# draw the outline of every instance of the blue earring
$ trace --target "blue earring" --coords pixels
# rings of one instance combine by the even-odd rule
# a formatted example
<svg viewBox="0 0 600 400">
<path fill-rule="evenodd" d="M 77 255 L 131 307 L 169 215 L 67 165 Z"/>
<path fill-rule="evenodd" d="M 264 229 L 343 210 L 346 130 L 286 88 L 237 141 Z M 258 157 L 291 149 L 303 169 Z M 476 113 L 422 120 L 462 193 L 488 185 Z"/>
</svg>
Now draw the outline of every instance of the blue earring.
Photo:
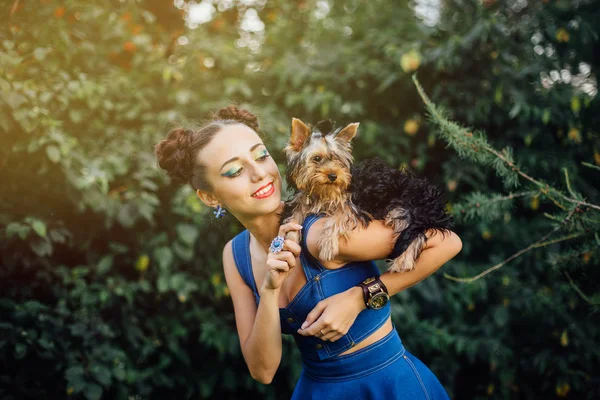
<svg viewBox="0 0 600 400">
<path fill-rule="evenodd" d="M 226 210 L 219 205 L 218 204 L 215 211 L 213 211 L 213 212 L 216 218 L 218 219 L 224 216 Z"/>
</svg>

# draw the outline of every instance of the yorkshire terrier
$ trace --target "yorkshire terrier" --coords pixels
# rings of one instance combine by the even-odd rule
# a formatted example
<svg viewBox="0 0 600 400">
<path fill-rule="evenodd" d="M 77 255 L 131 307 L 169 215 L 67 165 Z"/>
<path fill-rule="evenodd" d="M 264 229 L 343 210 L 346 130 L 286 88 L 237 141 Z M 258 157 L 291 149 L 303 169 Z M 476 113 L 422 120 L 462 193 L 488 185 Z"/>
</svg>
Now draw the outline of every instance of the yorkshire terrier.
<svg viewBox="0 0 600 400">
<path fill-rule="evenodd" d="M 339 238 L 347 238 L 351 231 L 359 227 L 365 227 L 373 220 L 383 220 L 385 225 L 393 228 L 395 245 L 389 270 L 396 272 L 412 270 L 426 240 L 425 232 L 429 229 L 439 229 L 443 234 L 451 229 L 452 219 L 446 212 L 442 192 L 425 180 L 415 177 L 412 173 L 392 168 L 378 158 L 364 161 L 358 165 L 354 165 L 351 150 L 351 141 L 357 133 L 358 123 L 335 129 L 331 121 L 321 121 L 311 128 L 295 117 L 292 122 L 290 142 L 284 149 L 287 157 L 287 185 L 295 192 L 286 203 L 283 218 L 286 222 L 292 218 L 301 224 L 308 214 L 324 214 L 329 217 L 318 243 L 319 257 L 324 260 L 331 260 L 338 254 Z M 299 242 L 299 234 L 291 231 L 286 237 Z"/>
</svg>

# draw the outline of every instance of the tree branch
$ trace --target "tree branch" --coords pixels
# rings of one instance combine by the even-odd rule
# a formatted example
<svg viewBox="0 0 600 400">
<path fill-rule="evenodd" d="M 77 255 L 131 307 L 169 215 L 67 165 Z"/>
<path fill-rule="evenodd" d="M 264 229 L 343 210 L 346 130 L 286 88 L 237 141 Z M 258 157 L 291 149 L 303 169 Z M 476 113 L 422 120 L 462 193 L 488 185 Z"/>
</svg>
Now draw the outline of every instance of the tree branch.
<svg viewBox="0 0 600 400">
<path fill-rule="evenodd" d="M 523 254 L 534 248 L 542 247 L 541 244 L 549 237 L 556 232 L 565 224 L 570 220 L 571 216 L 576 212 L 574 208 L 569 214 L 562 222 L 561 224 L 557 226 L 543 237 L 537 241 L 531 244 L 525 248 L 512 255 L 503 261 L 496 265 L 473 277 L 467 278 L 460 278 L 452 276 L 444 272 L 444 277 L 450 280 L 466 283 L 471 283 L 492 272 L 500 268 L 509 262 Z M 570 237 L 561 238 L 564 240 L 570 239 Z M 551 241 L 543 245 L 547 245 L 553 242 L 552 241 Z"/>
</svg>

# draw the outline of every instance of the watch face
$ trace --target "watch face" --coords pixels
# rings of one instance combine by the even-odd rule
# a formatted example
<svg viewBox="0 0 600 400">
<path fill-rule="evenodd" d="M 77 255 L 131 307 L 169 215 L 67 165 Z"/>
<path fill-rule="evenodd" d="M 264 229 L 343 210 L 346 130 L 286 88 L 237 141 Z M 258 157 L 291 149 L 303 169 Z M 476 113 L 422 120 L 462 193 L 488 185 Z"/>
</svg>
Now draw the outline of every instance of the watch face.
<svg viewBox="0 0 600 400">
<path fill-rule="evenodd" d="M 370 304 L 370 308 L 377 310 L 383 308 L 387 303 L 389 299 L 389 297 L 386 293 L 382 292 L 375 295 L 371 298 L 369 302 Z"/>
</svg>

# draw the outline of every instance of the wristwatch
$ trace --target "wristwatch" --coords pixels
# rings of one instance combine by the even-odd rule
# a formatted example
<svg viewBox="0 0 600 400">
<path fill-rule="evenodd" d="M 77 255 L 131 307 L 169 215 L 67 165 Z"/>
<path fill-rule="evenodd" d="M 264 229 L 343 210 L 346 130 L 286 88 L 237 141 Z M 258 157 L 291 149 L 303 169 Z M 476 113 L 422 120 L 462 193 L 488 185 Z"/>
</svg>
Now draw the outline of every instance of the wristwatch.
<svg viewBox="0 0 600 400">
<path fill-rule="evenodd" d="M 389 297 L 386 286 L 383 283 L 378 277 L 372 277 L 367 279 L 358 285 L 363 289 L 363 294 L 365 303 L 367 307 L 371 309 L 378 310 L 382 308 L 386 305 L 389 300 Z"/>
</svg>

